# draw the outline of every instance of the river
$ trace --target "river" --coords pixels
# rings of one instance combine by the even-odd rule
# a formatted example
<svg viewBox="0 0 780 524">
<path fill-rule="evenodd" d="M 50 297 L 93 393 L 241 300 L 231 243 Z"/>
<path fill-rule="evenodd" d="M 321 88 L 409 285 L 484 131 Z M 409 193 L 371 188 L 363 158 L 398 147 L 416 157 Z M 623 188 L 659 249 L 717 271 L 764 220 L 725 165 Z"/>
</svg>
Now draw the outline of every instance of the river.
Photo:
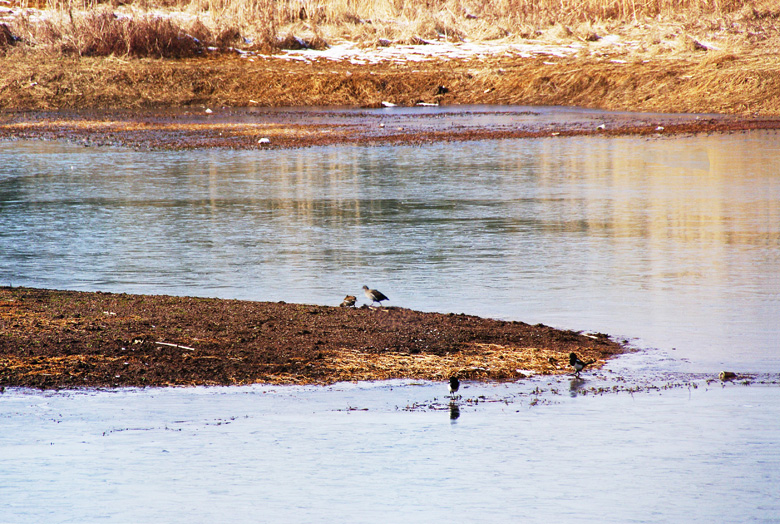
<svg viewBox="0 0 780 524">
<path fill-rule="evenodd" d="M 731 134 L 664 138 L 554 138 L 378 147 L 340 146 L 294 150 L 154 152 L 53 142 L 1 142 L 0 151 L 0 285 L 202 296 L 338 305 L 345 294 L 361 295 L 362 284 L 382 290 L 394 305 L 429 311 L 449 311 L 608 333 L 644 349 L 578 381 L 565 377 L 505 385 L 465 384 L 462 399 L 451 405 L 444 384 L 398 382 L 311 388 L 211 388 L 43 393 L 9 389 L 0 396 L 0 522 L 206 522 L 429 521 L 444 518 L 475 522 L 773 522 L 780 513 L 776 489 L 780 475 L 780 135 L 770 130 Z M 722 369 L 745 374 L 750 386 L 713 380 Z"/>
</svg>

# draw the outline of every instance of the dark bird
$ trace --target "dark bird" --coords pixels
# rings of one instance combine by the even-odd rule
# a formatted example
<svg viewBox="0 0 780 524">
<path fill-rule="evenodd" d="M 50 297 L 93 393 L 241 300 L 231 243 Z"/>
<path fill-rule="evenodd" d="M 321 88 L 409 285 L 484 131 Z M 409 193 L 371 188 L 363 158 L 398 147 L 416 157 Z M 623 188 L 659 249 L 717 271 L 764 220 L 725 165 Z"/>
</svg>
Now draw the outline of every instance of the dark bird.
<svg viewBox="0 0 780 524">
<path fill-rule="evenodd" d="M 372 306 L 374 302 L 378 302 L 381 307 L 381 302 L 385 300 L 390 300 L 384 294 L 379 291 L 375 289 L 370 289 L 364 285 L 363 288 L 365 296 L 372 301 Z"/>
<path fill-rule="evenodd" d="M 458 376 L 452 376 L 449 380 L 449 391 L 451 398 L 459 389 L 460 383 L 458 378 L 456 377 Z"/>
<path fill-rule="evenodd" d="M 351 295 L 347 295 L 343 300 L 341 304 L 340 303 L 340 307 L 354 307 L 356 302 L 356 297 Z"/>
<path fill-rule="evenodd" d="M 570 355 L 570 365 L 574 367 L 576 376 L 577 375 L 586 367 L 596 362 L 595 360 L 591 360 L 586 362 L 579 359 L 576 354 L 572 352 Z"/>
</svg>

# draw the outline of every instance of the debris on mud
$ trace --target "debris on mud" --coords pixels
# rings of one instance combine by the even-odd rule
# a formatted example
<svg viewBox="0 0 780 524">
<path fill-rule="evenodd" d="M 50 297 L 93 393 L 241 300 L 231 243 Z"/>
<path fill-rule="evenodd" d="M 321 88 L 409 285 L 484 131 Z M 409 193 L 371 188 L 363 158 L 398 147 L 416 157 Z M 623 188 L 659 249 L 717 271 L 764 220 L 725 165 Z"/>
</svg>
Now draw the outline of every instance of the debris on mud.
<svg viewBox="0 0 780 524">
<path fill-rule="evenodd" d="M 626 348 L 603 334 L 589 335 L 519 322 L 488 319 L 461 314 L 424 313 L 402 308 L 347 308 L 316 305 L 260 302 L 204 298 L 119 294 L 2 287 L 0 291 L 0 387 L 67 388 L 147 386 L 228 385 L 259 383 L 284 384 L 326 384 L 334 382 L 399 378 L 446 380 L 454 373 L 466 380 L 517 380 L 531 375 L 569 373 L 568 355 L 572 350 L 602 366 L 606 360 L 624 352 Z"/>
</svg>

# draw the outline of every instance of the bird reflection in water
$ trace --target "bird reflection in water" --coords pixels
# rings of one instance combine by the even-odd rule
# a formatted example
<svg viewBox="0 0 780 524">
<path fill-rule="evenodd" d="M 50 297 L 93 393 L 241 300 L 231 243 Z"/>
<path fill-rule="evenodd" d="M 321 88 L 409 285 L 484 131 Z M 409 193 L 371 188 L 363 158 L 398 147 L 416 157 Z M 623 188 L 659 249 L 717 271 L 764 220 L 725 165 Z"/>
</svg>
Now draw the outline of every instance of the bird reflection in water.
<svg viewBox="0 0 780 524">
<path fill-rule="evenodd" d="M 450 420 L 454 423 L 460 416 L 460 410 L 459 406 L 457 402 L 453 400 L 454 401 L 451 401 L 449 406 L 450 412 Z"/>
<path fill-rule="evenodd" d="M 579 391 L 583 389 L 587 381 L 577 375 L 573 375 L 571 379 L 569 388 L 570 392 L 570 396 L 573 398 L 579 396 Z"/>
</svg>

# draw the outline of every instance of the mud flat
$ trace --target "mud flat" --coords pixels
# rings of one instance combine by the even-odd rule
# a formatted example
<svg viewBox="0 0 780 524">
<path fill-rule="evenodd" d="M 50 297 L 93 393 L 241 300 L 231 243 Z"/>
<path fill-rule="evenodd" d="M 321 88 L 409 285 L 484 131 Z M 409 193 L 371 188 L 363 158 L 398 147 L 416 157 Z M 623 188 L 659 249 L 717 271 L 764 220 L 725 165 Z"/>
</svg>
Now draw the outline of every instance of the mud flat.
<svg viewBox="0 0 780 524">
<path fill-rule="evenodd" d="M 525 138 L 558 138 L 587 135 L 602 136 L 641 136 L 652 138 L 699 133 L 723 133 L 761 129 L 780 129 L 780 118 L 721 115 L 622 113 L 571 109 L 512 106 L 451 106 L 447 107 L 391 108 L 380 110 L 304 108 L 222 108 L 206 112 L 202 109 L 85 110 L 48 112 L 7 112 L 0 116 L 0 139 L 28 139 L 65 140 L 89 146 L 126 146 L 144 150 L 249 149 L 283 149 L 329 145 L 381 145 L 422 144 L 490 139 Z"/>
<path fill-rule="evenodd" d="M 454 373 L 467 380 L 510 381 L 534 375 L 571 373 L 567 357 L 571 350 L 601 366 L 609 359 L 626 351 L 626 347 L 603 334 L 586 334 L 538 325 L 481 318 L 460 314 L 425 313 L 397 307 L 375 308 L 344 308 L 316 305 L 257 302 L 203 298 L 102 293 L 2 287 L 0 297 L 0 387 L 67 388 L 98 387 L 269 384 L 325 384 L 341 381 L 378 380 L 397 378 L 445 380 Z"/>
<path fill-rule="evenodd" d="M 736 54 L 712 51 L 648 56 L 616 51 L 587 55 L 560 45 L 528 52 L 518 45 L 496 48 L 459 46 L 417 46 L 430 54 L 415 59 L 410 49 L 382 48 L 378 51 L 362 50 L 353 55 L 308 51 L 304 54 L 262 55 L 241 58 L 230 54 L 181 60 L 51 57 L 18 53 L 4 57 L 0 81 L 0 139 L 69 139 L 89 145 L 116 145 L 160 149 L 234 148 L 239 149 L 285 148 L 348 143 L 372 144 L 425 143 L 440 141 L 595 134 L 652 136 L 780 128 L 780 104 L 777 53 L 760 48 Z M 466 114 L 472 105 L 496 107 L 566 106 L 604 111 L 637 113 L 632 119 L 604 114 L 594 125 L 552 121 L 547 126 L 498 125 L 484 118 L 479 126 L 452 124 L 453 111 L 421 121 L 417 115 L 402 112 L 407 108 L 462 108 Z M 385 117 L 359 110 L 387 108 Z M 340 111 L 323 118 L 326 109 L 351 108 L 353 112 Z"/>
</svg>

